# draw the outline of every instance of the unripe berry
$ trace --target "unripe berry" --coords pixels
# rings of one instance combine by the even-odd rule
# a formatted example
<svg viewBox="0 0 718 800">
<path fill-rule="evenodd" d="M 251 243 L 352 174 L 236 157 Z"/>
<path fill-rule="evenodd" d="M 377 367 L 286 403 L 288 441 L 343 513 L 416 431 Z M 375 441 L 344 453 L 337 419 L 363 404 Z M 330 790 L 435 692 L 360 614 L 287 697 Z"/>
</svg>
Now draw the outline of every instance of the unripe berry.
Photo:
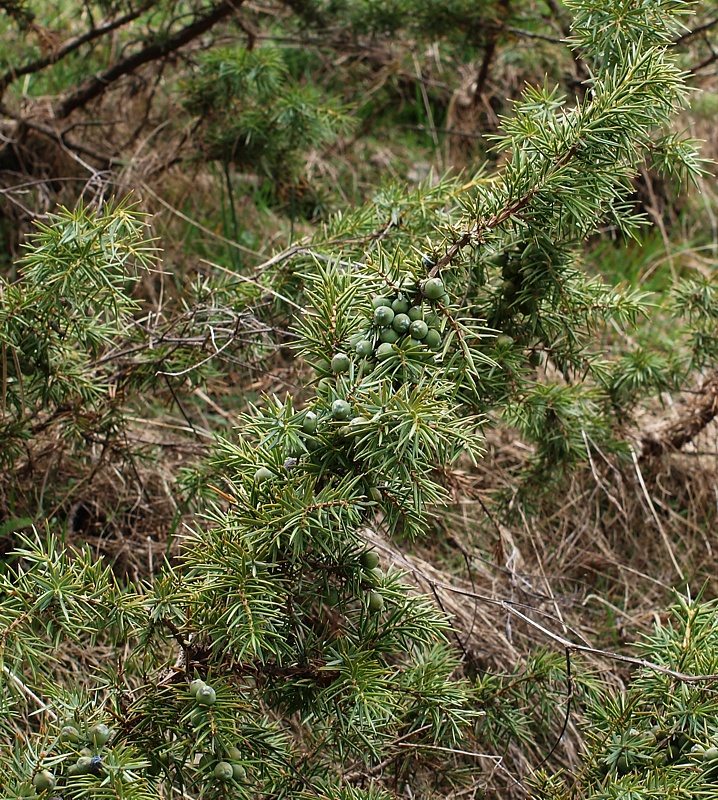
<svg viewBox="0 0 718 800">
<path fill-rule="evenodd" d="M 368 609 L 370 613 L 375 614 L 379 613 L 384 607 L 384 600 L 382 596 L 379 592 L 375 591 L 371 591 L 369 594 L 368 605 Z"/>
<path fill-rule="evenodd" d="M 71 725 L 67 725 L 62 727 L 59 737 L 61 742 L 77 742 L 81 740 L 81 735 L 78 729 Z"/>
<path fill-rule="evenodd" d="M 423 309 L 419 306 L 414 306 L 409 309 L 408 314 L 409 317 L 412 322 L 423 319 Z"/>
<path fill-rule="evenodd" d="M 391 307 L 392 301 L 384 297 L 378 296 L 373 298 L 372 303 L 373 308 L 376 309 L 380 307 Z"/>
<path fill-rule="evenodd" d="M 234 780 L 238 781 L 242 781 L 246 779 L 246 772 L 243 766 L 239 764 L 233 764 L 232 767 Z"/>
<path fill-rule="evenodd" d="M 438 331 L 434 329 L 430 329 L 427 333 L 426 337 L 424 338 L 423 343 L 433 350 L 437 350 L 440 346 L 442 341 L 441 335 Z"/>
<path fill-rule="evenodd" d="M 392 344 L 397 342 L 400 338 L 400 334 L 393 328 L 386 328 L 382 329 L 379 335 L 380 342 Z"/>
<path fill-rule="evenodd" d="M 441 329 L 442 321 L 442 317 L 435 312 L 431 312 L 426 316 L 425 320 L 429 328 L 439 330 Z"/>
<path fill-rule="evenodd" d="M 392 310 L 397 314 L 406 314 L 410 307 L 409 301 L 402 297 L 401 297 L 394 300 L 391 305 Z"/>
<path fill-rule="evenodd" d="M 360 560 L 361 566 L 365 569 L 369 570 L 373 569 L 377 567 L 379 563 L 379 556 L 375 551 L 371 550 L 370 551 L 366 551 L 361 555 Z"/>
<path fill-rule="evenodd" d="M 318 420 L 317 414 L 311 411 L 306 411 L 302 424 L 302 430 L 308 434 L 312 434 L 316 432 Z"/>
<path fill-rule="evenodd" d="M 389 307 L 381 306 L 374 311 L 374 322 L 379 327 L 387 327 L 392 324 L 395 315 L 393 310 Z"/>
<path fill-rule="evenodd" d="M 264 467 L 259 467 L 256 471 L 254 475 L 254 480 L 257 484 L 261 484 L 275 476 L 268 468 Z M 195 694 L 195 696 L 198 696 L 199 692 L 203 688 L 201 687 Z"/>
<path fill-rule="evenodd" d="M 417 320 L 412 322 L 410 326 L 410 330 L 411 336 L 418 340 L 423 340 L 427 335 L 429 328 L 425 321 L 421 320 Z"/>
<path fill-rule="evenodd" d="M 233 769 L 231 763 L 224 761 L 220 761 L 215 767 L 213 773 L 215 778 L 221 781 L 230 781 L 233 777 Z"/>
<path fill-rule="evenodd" d="M 338 399 L 332 403 L 331 411 L 333 419 L 340 420 L 345 420 L 350 416 L 351 410 L 351 406 L 346 400 Z"/>
<path fill-rule="evenodd" d="M 351 362 L 348 355 L 340 352 L 334 355 L 331 361 L 331 369 L 336 374 L 344 373 L 349 369 Z"/>
<path fill-rule="evenodd" d="M 371 355 L 373 351 L 373 346 L 371 341 L 366 339 L 362 339 L 356 344 L 355 349 L 356 354 L 361 357 L 365 358 Z"/>
<path fill-rule="evenodd" d="M 376 355 L 377 359 L 381 361 L 385 360 L 393 355 L 395 351 L 393 345 L 390 343 L 386 342 L 381 344 L 380 344 L 376 350 Z"/>
<path fill-rule="evenodd" d="M 430 300 L 439 300 L 444 295 L 445 291 L 443 281 L 439 278 L 431 278 L 422 283 L 422 294 Z"/>
<path fill-rule="evenodd" d="M 411 320 L 406 313 L 396 314 L 392 323 L 392 327 L 397 333 L 401 334 L 405 333 L 409 328 L 411 324 Z"/>
<path fill-rule="evenodd" d="M 54 774 L 48 770 L 43 770 L 33 775 L 32 784 L 39 792 L 42 792 L 54 788 L 56 781 Z"/>
<path fill-rule="evenodd" d="M 236 761 L 241 760 L 242 754 L 238 747 L 234 746 L 230 746 L 226 751 L 228 759 L 232 761 Z"/>
<path fill-rule="evenodd" d="M 196 695 L 200 688 L 206 685 L 202 679 L 194 679 L 190 684 L 189 692 L 192 697 L 196 697 Z"/>
<path fill-rule="evenodd" d="M 216 702 L 216 691 L 210 686 L 206 685 L 199 689 L 196 695 L 196 700 L 199 705 L 206 706 L 213 706 Z"/>
<path fill-rule="evenodd" d="M 110 729 L 103 723 L 98 723 L 90 728 L 88 732 L 88 738 L 91 743 L 98 747 L 103 746 L 109 739 L 111 735 Z"/>
</svg>

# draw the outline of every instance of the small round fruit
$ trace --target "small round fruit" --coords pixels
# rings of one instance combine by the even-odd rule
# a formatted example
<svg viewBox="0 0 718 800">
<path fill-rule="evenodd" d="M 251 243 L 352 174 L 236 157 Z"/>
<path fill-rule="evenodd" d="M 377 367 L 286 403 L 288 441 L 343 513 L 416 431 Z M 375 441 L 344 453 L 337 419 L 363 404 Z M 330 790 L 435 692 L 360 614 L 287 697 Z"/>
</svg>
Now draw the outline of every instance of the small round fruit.
<svg viewBox="0 0 718 800">
<path fill-rule="evenodd" d="M 339 352 L 334 355 L 331 361 L 331 368 L 333 373 L 338 374 L 346 372 L 349 368 L 351 363 L 349 356 L 343 352 Z"/>
<path fill-rule="evenodd" d="M 81 735 L 78 729 L 71 725 L 67 725 L 62 727 L 59 737 L 60 741 L 65 742 L 79 742 L 81 739 Z"/>
<path fill-rule="evenodd" d="M 412 337 L 418 340 L 423 340 L 427 336 L 429 329 L 427 324 L 422 320 L 417 320 L 412 322 L 410 328 L 410 332 Z"/>
<path fill-rule="evenodd" d="M 232 746 L 227 749 L 226 753 L 229 760 L 234 761 L 238 761 L 242 759 L 242 754 L 239 748 L 235 746 Z"/>
<path fill-rule="evenodd" d="M 361 565 L 364 569 L 369 570 L 373 569 L 377 567 L 379 563 L 379 556 L 375 551 L 371 550 L 370 551 L 366 551 L 361 555 L 360 560 Z"/>
<path fill-rule="evenodd" d="M 221 781 L 230 781 L 233 777 L 233 767 L 228 761 L 219 761 L 214 769 L 213 774 L 215 778 Z"/>
<path fill-rule="evenodd" d="M 377 487 L 373 486 L 369 488 L 369 497 L 375 502 L 382 502 L 382 495 L 380 491 Z"/>
<path fill-rule="evenodd" d="M 385 297 L 377 296 L 373 298 L 372 303 L 373 308 L 376 309 L 382 307 L 391 307 L 392 301 Z"/>
<path fill-rule="evenodd" d="M 423 319 L 423 309 L 419 306 L 414 306 L 409 309 L 408 314 L 409 317 L 412 322 Z"/>
<path fill-rule="evenodd" d="M 189 692 L 192 697 L 196 697 L 196 695 L 200 688 L 201 688 L 207 684 L 201 679 L 194 679 L 190 684 Z"/>
<path fill-rule="evenodd" d="M 346 400 L 338 399 L 332 403 L 331 409 L 332 417 L 336 420 L 347 420 L 351 413 L 351 406 Z"/>
<path fill-rule="evenodd" d="M 324 395 L 328 394 L 332 391 L 334 383 L 329 377 L 322 378 L 317 384 L 316 389 L 317 395 Z"/>
<path fill-rule="evenodd" d="M 393 310 L 389 307 L 381 306 L 375 310 L 373 319 L 375 324 L 379 327 L 387 327 L 392 324 L 395 314 Z"/>
<path fill-rule="evenodd" d="M 312 434 L 316 432 L 318 423 L 318 419 L 317 414 L 311 411 L 306 411 L 302 424 L 302 430 L 308 434 Z"/>
<path fill-rule="evenodd" d="M 502 294 L 509 300 L 513 299 L 517 292 L 517 287 L 515 283 L 511 280 L 504 280 L 502 283 Z"/>
<path fill-rule="evenodd" d="M 527 316 L 531 315 L 536 312 L 538 306 L 537 299 L 531 296 L 523 298 L 519 303 L 519 309 L 521 313 Z"/>
<path fill-rule="evenodd" d="M 496 342 L 496 346 L 502 349 L 507 349 L 513 346 L 514 342 L 513 338 L 510 335 L 502 334 L 497 337 Z"/>
<path fill-rule="evenodd" d="M 381 594 L 375 591 L 371 591 L 369 594 L 368 605 L 368 609 L 370 613 L 375 614 L 381 612 L 384 607 L 384 600 Z"/>
<path fill-rule="evenodd" d="M 438 300 L 439 303 L 444 306 L 448 306 L 450 303 L 450 296 L 445 292 Z"/>
<path fill-rule="evenodd" d="M 203 706 L 213 706 L 216 702 L 216 691 L 210 686 L 206 685 L 199 689 L 196 695 L 196 699 L 197 703 Z"/>
<path fill-rule="evenodd" d="M 103 762 L 102 757 L 98 755 L 95 755 L 90 758 L 90 762 L 89 769 L 90 774 L 99 775 L 102 770 Z"/>
<path fill-rule="evenodd" d="M 196 728 L 200 726 L 205 722 L 206 718 L 205 712 L 201 709 L 195 709 L 190 716 L 190 722 L 192 726 Z"/>
<path fill-rule="evenodd" d="M 238 764 L 232 764 L 233 777 L 235 781 L 244 781 L 246 778 L 246 771 L 242 765 Z"/>
<path fill-rule="evenodd" d="M 702 756 L 703 760 L 707 762 L 712 762 L 718 760 L 718 747 L 711 747 L 703 751 Z"/>
<path fill-rule="evenodd" d="M 355 351 L 357 355 L 363 358 L 369 357 L 373 351 L 373 345 L 371 341 L 366 339 L 362 339 L 357 343 L 355 347 Z"/>
<path fill-rule="evenodd" d="M 109 739 L 111 735 L 111 732 L 108 726 L 103 723 L 98 723 L 90 728 L 88 732 L 88 738 L 91 743 L 98 747 L 103 746 Z"/>
<path fill-rule="evenodd" d="M 398 297 L 392 302 L 391 307 L 395 314 L 406 314 L 410 308 L 410 304 L 408 300 L 403 297 Z"/>
<path fill-rule="evenodd" d="M 42 770 L 34 775 L 32 781 L 32 785 L 40 792 L 52 789 L 56 783 L 56 779 L 53 773 L 48 770 Z"/>
<path fill-rule="evenodd" d="M 402 334 L 407 332 L 411 324 L 411 321 L 407 314 L 401 313 L 395 316 L 392 323 L 392 327 L 397 333 Z"/>
<path fill-rule="evenodd" d="M 445 291 L 443 281 L 439 278 L 431 278 L 422 283 L 422 294 L 430 300 L 439 300 L 444 295 Z"/>
<path fill-rule="evenodd" d="M 259 484 L 261 484 L 273 477 L 273 473 L 269 469 L 265 467 L 261 467 L 256 470 L 254 477 L 254 481 Z M 195 697 L 197 697 L 202 688 L 201 686 L 200 689 L 195 693 Z"/>
<path fill-rule="evenodd" d="M 427 333 L 426 337 L 424 338 L 423 343 L 433 350 L 438 350 L 441 345 L 442 340 L 441 335 L 438 331 L 434 329 L 430 329 Z"/>
<path fill-rule="evenodd" d="M 435 312 L 432 312 L 426 316 L 425 320 L 429 328 L 439 330 L 441 329 L 442 321 L 442 317 Z"/>
<path fill-rule="evenodd" d="M 379 339 L 381 343 L 388 343 L 392 344 L 397 342 L 400 338 L 400 334 L 392 328 L 385 328 L 387 329 L 382 329 L 379 335 Z"/>
<path fill-rule="evenodd" d="M 417 347 L 421 347 L 424 343 L 420 340 L 412 337 L 408 339 L 408 344 L 412 347 L 416 348 Z"/>
<path fill-rule="evenodd" d="M 625 755 L 621 755 L 616 762 L 616 766 L 617 772 L 621 775 L 625 774 L 630 771 L 631 765 L 629 759 Z"/>
<path fill-rule="evenodd" d="M 392 343 L 384 342 L 377 347 L 376 352 L 376 356 L 379 361 L 382 361 L 387 359 L 393 355 L 395 351 Z"/>
</svg>

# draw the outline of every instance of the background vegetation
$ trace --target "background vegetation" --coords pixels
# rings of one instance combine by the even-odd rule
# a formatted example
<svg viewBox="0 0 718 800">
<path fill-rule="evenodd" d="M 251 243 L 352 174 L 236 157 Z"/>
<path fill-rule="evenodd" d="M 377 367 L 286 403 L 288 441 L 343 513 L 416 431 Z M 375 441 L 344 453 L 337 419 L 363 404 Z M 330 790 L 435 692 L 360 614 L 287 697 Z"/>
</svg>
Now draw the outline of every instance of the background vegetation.
<svg viewBox="0 0 718 800">
<path fill-rule="evenodd" d="M 698 798 L 718 793 L 716 562 L 715 558 L 718 313 L 714 169 L 718 6 L 669 0 L 330 1 L 163 0 L 0 0 L 0 674 L 0 796 L 128 798 L 272 797 L 384 800 L 391 797 Z"/>
</svg>

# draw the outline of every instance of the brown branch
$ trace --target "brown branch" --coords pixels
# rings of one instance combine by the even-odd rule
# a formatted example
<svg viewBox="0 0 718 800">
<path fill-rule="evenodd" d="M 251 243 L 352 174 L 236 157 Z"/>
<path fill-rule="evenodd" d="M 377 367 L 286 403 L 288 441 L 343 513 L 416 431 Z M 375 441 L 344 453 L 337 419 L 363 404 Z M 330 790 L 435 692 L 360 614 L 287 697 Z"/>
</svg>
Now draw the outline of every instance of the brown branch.
<svg viewBox="0 0 718 800">
<path fill-rule="evenodd" d="M 85 44 L 103 36 L 134 20 L 151 7 L 156 4 L 157 0 L 149 0 L 136 9 L 120 17 L 105 21 L 80 35 L 71 38 L 56 49 L 52 50 L 48 55 L 25 64 L 17 68 L 11 67 L 0 79 L 0 100 L 9 85 L 22 76 L 35 73 L 59 61 Z"/>
<path fill-rule="evenodd" d="M 121 78 L 133 72 L 145 64 L 165 57 L 181 48 L 207 31 L 237 10 L 244 0 L 222 0 L 181 30 L 166 39 L 160 40 L 156 39 L 145 47 L 113 64 L 105 70 L 95 75 L 65 97 L 56 108 L 56 117 L 63 118 L 102 94 L 114 83 Z"/>
<path fill-rule="evenodd" d="M 522 197 L 487 220 L 479 220 L 472 228 L 465 232 L 448 248 L 446 252 L 436 263 L 428 273 L 429 277 L 435 277 L 442 268 L 450 264 L 462 250 L 473 242 L 480 242 L 483 233 L 500 225 L 519 212 L 528 205 L 538 191 L 538 186 L 529 191 Z"/>
<path fill-rule="evenodd" d="M 675 39 L 672 44 L 675 45 L 679 45 L 692 38 L 711 29 L 717 25 L 718 25 L 718 18 L 716 18 L 699 26 L 694 29 L 688 31 Z"/>
<path fill-rule="evenodd" d="M 709 56 L 697 64 L 689 68 L 687 71 L 690 74 L 695 74 L 701 71 L 707 67 L 718 61 L 718 53 L 714 52 Z"/>
<path fill-rule="evenodd" d="M 509 11 L 509 0 L 500 0 L 500 13 L 502 18 L 498 24 L 492 27 L 486 46 L 485 52 L 478 72 L 474 94 L 474 103 L 478 104 L 483 98 L 484 93 L 492 62 L 496 53 L 499 39 L 503 32 L 505 25 L 505 19 L 508 15 Z"/>
<path fill-rule="evenodd" d="M 683 408 L 678 418 L 663 426 L 658 430 L 644 435 L 641 440 L 641 459 L 655 458 L 667 453 L 680 450 L 696 438 L 718 414 L 718 371 L 708 376 L 702 384 L 697 393 Z"/>
</svg>

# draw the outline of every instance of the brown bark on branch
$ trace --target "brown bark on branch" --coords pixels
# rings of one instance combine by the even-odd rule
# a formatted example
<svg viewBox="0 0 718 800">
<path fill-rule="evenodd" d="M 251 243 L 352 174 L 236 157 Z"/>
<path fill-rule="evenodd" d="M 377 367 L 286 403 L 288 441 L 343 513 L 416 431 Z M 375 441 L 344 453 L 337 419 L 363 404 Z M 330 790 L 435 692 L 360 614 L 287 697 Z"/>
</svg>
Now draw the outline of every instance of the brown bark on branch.
<svg viewBox="0 0 718 800">
<path fill-rule="evenodd" d="M 75 110 L 82 107 L 105 92 L 111 85 L 121 78 L 133 72 L 145 64 L 163 58 L 179 49 L 209 30 L 218 23 L 229 16 L 239 8 L 244 0 L 224 0 L 212 6 L 202 15 L 170 37 L 162 40 L 155 40 L 140 50 L 122 59 L 89 79 L 76 89 L 68 94 L 56 107 L 56 117 L 61 118 L 66 117 Z"/>
<path fill-rule="evenodd" d="M 0 100 L 9 85 L 22 76 L 35 73 L 59 61 L 85 44 L 93 41 L 133 21 L 156 4 L 158 0 L 150 0 L 141 5 L 136 9 L 120 17 L 105 21 L 80 35 L 69 39 L 47 55 L 16 68 L 12 66 L 0 79 Z"/>
<path fill-rule="evenodd" d="M 713 372 L 704 381 L 695 396 L 684 406 L 676 419 L 658 429 L 644 435 L 641 439 L 641 459 L 644 460 L 680 450 L 696 438 L 718 415 L 718 372 Z"/>
</svg>

